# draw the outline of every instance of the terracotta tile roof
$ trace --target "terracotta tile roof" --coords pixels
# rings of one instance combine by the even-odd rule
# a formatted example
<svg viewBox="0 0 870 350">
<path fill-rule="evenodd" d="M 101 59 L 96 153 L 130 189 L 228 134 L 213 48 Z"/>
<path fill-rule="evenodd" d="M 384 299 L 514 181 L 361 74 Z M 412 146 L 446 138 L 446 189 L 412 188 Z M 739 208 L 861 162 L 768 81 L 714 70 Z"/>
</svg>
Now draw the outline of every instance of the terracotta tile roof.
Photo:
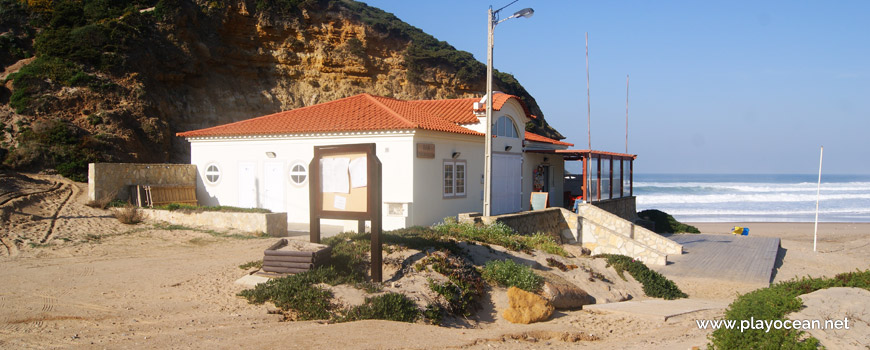
<svg viewBox="0 0 870 350">
<path fill-rule="evenodd" d="M 484 135 L 458 125 L 451 119 L 464 120 L 459 111 L 460 102 L 452 102 L 438 103 L 423 107 L 416 103 L 365 94 L 354 96 L 320 104 L 277 113 L 260 117 L 203 129 L 177 133 L 177 136 L 188 137 L 258 135 L 272 135 L 302 133 L 420 129 L 471 135 Z M 471 102 L 464 109 L 473 117 Z M 434 114 L 444 112 L 445 116 Z"/>
<path fill-rule="evenodd" d="M 451 122 L 459 124 L 473 124 L 478 123 L 478 119 L 473 110 L 474 103 L 479 102 L 480 98 L 465 98 L 461 99 L 427 100 L 407 101 L 411 104 L 416 106 L 432 115 L 437 116 Z"/>
<path fill-rule="evenodd" d="M 494 103 L 492 109 L 499 112 L 506 102 L 512 98 L 517 100 L 519 102 L 527 116 L 532 119 L 537 119 L 537 116 L 531 114 L 530 111 L 524 102 L 518 97 L 514 95 L 507 94 L 498 92 L 493 94 L 493 99 Z M 487 105 L 483 104 L 482 108 L 476 111 L 485 111 L 486 106 Z"/>
<path fill-rule="evenodd" d="M 525 140 L 537 142 L 554 144 L 559 145 L 569 146 L 574 146 L 574 144 L 560 141 L 553 139 L 527 131 L 525 133 Z"/>
</svg>

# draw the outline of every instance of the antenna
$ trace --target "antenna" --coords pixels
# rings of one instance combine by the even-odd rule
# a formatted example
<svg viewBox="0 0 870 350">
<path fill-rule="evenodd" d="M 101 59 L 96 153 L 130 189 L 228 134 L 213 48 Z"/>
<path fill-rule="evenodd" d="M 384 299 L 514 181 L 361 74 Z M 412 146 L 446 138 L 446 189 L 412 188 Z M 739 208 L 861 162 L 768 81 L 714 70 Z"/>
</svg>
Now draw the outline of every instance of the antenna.
<svg viewBox="0 0 870 350">
<path fill-rule="evenodd" d="M 626 78 L 626 118 L 625 147 L 625 151 L 627 155 L 628 153 L 628 125 L 629 103 L 629 75 L 627 75 Z"/>
<path fill-rule="evenodd" d="M 586 66 L 587 80 L 586 78 L 587 84 L 587 120 L 588 142 L 589 150 L 592 150 L 591 143 L 591 107 L 590 94 L 589 71 L 589 66 L 588 43 L 588 32 L 585 33 L 586 45 Z"/>
</svg>

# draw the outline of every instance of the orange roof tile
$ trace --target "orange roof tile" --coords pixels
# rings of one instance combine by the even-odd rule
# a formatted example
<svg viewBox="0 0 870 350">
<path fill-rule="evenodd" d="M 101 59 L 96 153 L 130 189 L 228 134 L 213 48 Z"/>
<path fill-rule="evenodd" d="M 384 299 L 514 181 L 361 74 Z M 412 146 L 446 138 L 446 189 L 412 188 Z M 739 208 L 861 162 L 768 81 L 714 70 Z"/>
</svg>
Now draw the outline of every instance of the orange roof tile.
<svg viewBox="0 0 870 350">
<path fill-rule="evenodd" d="M 438 103 L 422 107 L 416 103 L 366 94 L 361 94 L 337 100 L 223 125 L 202 129 L 178 133 L 177 136 L 186 137 L 258 135 L 270 135 L 317 132 L 332 132 L 421 129 L 471 135 L 484 135 L 460 126 L 454 123 L 468 119 L 460 115 L 459 106 L 464 99 L 454 102 Z M 473 116 L 470 103 L 464 109 Z M 434 113 L 445 113 L 444 117 Z"/>
<path fill-rule="evenodd" d="M 474 103 L 479 102 L 480 98 L 465 98 L 461 99 L 431 100 L 425 100 L 407 101 L 411 104 L 432 115 L 437 116 L 451 122 L 459 124 L 473 124 L 478 123 L 478 119 L 473 110 Z"/>
<path fill-rule="evenodd" d="M 525 139 L 529 141 L 554 144 L 559 145 L 569 146 L 574 146 L 574 144 L 560 141 L 553 139 L 527 131 L 525 133 Z"/>
<path fill-rule="evenodd" d="M 506 102 L 512 98 L 517 100 L 522 107 L 527 116 L 531 119 L 537 119 L 537 116 L 531 114 L 530 111 L 524 102 L 518 97 L 514 95 L 507 94 L 498 92 L 500 93 L 493 93 L 493 110 L 500 111 Z M 477 111 L 485 111 L 486 106 L 487 105 L 483 104 L 481 109 Z"/>
</svg>

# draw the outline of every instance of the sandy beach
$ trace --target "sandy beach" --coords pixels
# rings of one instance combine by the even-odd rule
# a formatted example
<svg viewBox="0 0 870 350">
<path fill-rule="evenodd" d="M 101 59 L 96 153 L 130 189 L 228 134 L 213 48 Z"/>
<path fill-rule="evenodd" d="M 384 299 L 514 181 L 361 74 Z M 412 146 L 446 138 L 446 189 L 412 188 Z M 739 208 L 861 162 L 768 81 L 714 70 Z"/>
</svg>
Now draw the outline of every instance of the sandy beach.
<svg viewBox="0 0 870 350">
<path fill-rule="evenodd" d="M 19 241 L 18 248 L 0 248 L 0 348 L 328 348 L 560 348 L 571 347 L 604 349 L 687 348 L 706 345 L 709 330 L 698 330 L 694 320 L 721 317 L 723 309 L 695 312 L 663 321 L 630 315 L 581 310 L 558 312 L 549 321 L 530 325 L 513 325 L 496 316 L 499 301 L 488 301 L 489 313 L 470 328 L 448 327 L 381 321 L 368 321 L 334 324 L 317 321 L 281 322 L 281 316 L 267 313 L 268 306 L 250 304 L 235 295 L 245 288 L 232 282 L 248 273 L 237 265 L 262 258 L 262 252 L 275 238 L 236 239 L 195 230 L 161 228 L 152 224 L 122 225 L 106 211 L 87 207 L 85 185 L 47 177 L 45 181 L 59 181 L 62 186 L 23 203 L 15 204 L 3 213 L 4 246 Z M 774 282 L 802 276 L 831 276 L 837 273 L 870 268 L 870 224 L 826 223 L 819 224 L 818 252 L 813 252 L 813 223 L 695 223 L 703 233 L 727 233 L 733 225 L 750 227 L 752 236 L 779 237 L 784 252 Z M 728 301 L 754 287 L 709 280 L 674 279 L 691 298 Z M 599 340 L 571 342 L 560 340 L 565 333 L 592 335 Z"/>
</svg>

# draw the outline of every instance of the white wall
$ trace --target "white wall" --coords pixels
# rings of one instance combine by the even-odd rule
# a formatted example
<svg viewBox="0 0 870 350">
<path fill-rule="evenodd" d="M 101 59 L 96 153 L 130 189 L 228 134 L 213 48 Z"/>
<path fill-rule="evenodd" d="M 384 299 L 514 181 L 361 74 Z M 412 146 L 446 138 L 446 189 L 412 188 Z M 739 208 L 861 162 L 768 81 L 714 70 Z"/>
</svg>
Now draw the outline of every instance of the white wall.
<svg viewBox="0 0 870 350">
<path fill-rule="evenodd" d="M 530 210 L 530 194 L 533 189 L 533 173 L 535 168 L 540 165 L 546 165 L 550 167 L 549 184 L 550 182 L 548 201 L 550 207 L 562 207 L 564 200 L 564 166 L 565 162 L 562 156 L 551 154 L 529 153 L 524 153 L 523 172 L 523 210 Z"/>
<path fill-rule="evenodd" d="M 415 136 L 414 143 L 435 143 L 435 155 L 434 159 L 420 158 L 414 158 L 414 199 L 410 212 L 410 222 L 414 225 L 426 226 L 442 221 L 443 218 L 465 212 L 481 212 L 483 203 L 482 198 L 483 185 L 481 180 L 484 169 L 484 151 L 483 138 L 478 136 L 419 131 Z M 467 164 L 466 186 L 466 197 L 443 197 L 443 164 L 445 160 L 452 160 L 453 152 L 460 152 L 458 160 L 465 160 Z"/>
<path fill-rule="evenodd" d="M 377 154 L 382 163 L 383 195 L 383 202 L 413 202 L 413 174 L 412 159 L 414 152 L 412 141 L 413 132 L 398 132 L 384 135 L 366 135 L 356 134 L 321 136 L 305 136 L 285 138 L 191 139 L 191 163 L 197 165 L 197 196 L 201 205 L 239 205 L 239 162 L 255 162 L 257 184 L 263 184 L 263 165 L 267 162 L 280 162 L 284 164 L 283 178 L 285 190 L 284 207 L 287 211 L 289 223 L 309 223 L 309 185 L 307 180 L 301 186 L 291 182 L 289 174 L 292 164 L 303 163 L 307 168 L 313 156 L 313 146 L 339 144 L 376 143 Z M 383 208 L 383 229 L 404 228 L 407 224 L 405 217 L 387 216 L 387 208 Z M 217 184 L 210 184 L 204 181 L 206 168 L 213 163 L 218 164 L 221 170 L 221 178 Z M 356 230 L 356 222 L 344 221 L 322 220 L 323 224 L 343 224 L 346 229 Z M 264 188 L 257 188 L 257 207 L 264 207 Z M 275 158 L 268 158 L 265 152 L 275 152 Z"/>
</svg>

